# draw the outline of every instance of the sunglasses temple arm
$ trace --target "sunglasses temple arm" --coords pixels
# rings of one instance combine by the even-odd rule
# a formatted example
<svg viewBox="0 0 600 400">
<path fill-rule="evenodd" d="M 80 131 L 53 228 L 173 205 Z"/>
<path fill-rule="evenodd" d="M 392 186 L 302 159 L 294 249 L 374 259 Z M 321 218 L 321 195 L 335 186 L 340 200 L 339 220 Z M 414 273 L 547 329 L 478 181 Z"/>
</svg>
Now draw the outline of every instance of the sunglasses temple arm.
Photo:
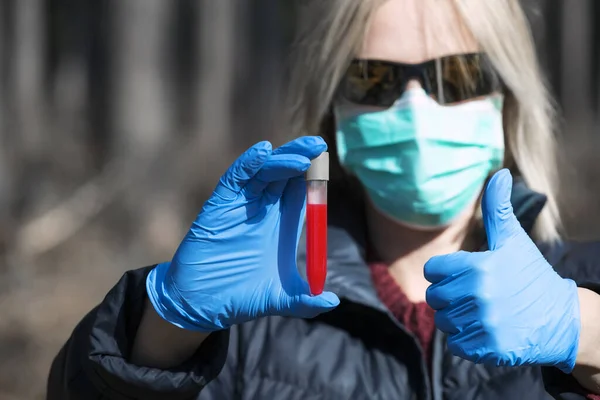
<svg viewBox="0 0 600 400">
<path fill-rule="evenodd" d="M 436 69 L 437 91 L 437 98 L 439 103 L 441 104 L 445 104 L 444 94 L 443 87 L 442 68 L 441 61 L 442 60 L 438 59 L 436 60 L 435 61 Z"/>
</svg>

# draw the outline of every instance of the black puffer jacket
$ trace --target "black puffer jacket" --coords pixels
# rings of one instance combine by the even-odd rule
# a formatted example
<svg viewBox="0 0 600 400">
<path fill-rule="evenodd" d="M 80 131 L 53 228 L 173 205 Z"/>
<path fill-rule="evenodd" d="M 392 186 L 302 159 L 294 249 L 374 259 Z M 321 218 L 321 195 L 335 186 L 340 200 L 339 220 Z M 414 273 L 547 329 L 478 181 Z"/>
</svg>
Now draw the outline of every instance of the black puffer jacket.
<svg viewBox="0 0 600 400">
<path fill-rule="evenodd" d="M 347 215 L 348 207 L 335 207 L 330 205 L 329 256 L 327 289 L 339 294 L 342 303 L 335 310 L 310 320 L 275 317 L 264 318 L 212 334 L 189 362 L 172 370 L 159 370 L 134 366 L 127 361 L 144 306 L 147 268 L 127 272 L 99 306 L 90 312 L 77 327 L 53 363 L 48 384 L 48 400 L 150 399 L 220 399 L 400 399 L 461 399 L 552 399 L 548 392 L 560 399 L 584 399 L 572 378 L 550 368 L 546 371 L 544 386 L 541 368 L 500 368 L 477 365 L 453 356 L 446 350 L 444 334 L 437 332 L 434 338 L 432 372 L 428 372 L 418 342 L 386 309 L 378 299 L 363 257 L 364 250 L 360 217 Z M 580 282 L 600 278 L 600 268 L 593 268 L 597 253 L 592 245 L 567 246 L 544 249 L 559 272 Z M 544 196 L 531 192 L 517 181 L 513 190 L 513 203 L 517 216 L 525 229 L 529 229 L 546 201 Z"/>
</svg>

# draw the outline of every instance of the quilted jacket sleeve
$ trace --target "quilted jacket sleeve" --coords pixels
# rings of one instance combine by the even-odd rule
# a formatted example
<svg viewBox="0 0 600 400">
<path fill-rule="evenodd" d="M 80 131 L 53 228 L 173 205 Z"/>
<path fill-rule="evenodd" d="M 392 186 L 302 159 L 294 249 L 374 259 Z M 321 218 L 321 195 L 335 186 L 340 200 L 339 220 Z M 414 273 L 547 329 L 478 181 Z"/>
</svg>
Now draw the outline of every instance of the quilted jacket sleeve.
<svg viewBox="0 0 600 400">
<path fill-rule="evenodd" d="M 559 245 L 549 246 L 539 246 L 549 262 L 561 276 L 572 279 L 577 282 L 578 286 L 592 290 L 600 294 L 600 242 L 566 242 Z M 546 389 L 555 399 L 564 400 L 600 400 L 600 395 L 594 395 L 582 387 L 572 375 L 566 374 L 555 368 L 543 368 L 543 376 Z"/>
<path fill-rule="evenodd" d="M 137 399 L 160 400 L 195 399 L 204 387 L 219 374 L 225 362 L 228 349 L 229 331 L 215 332 L 208 337 L 193 357 L 184 364 L 174 369 L 164 370 L 142 367 L 131 364 L 128 360 L 135 335 L 141 319 L 146 294 L 145 289 L 145 278 L 152 267 L 127 272 L 107 295 L 101 304 L 88 313 L 78 325 L 53 362 L 48 380 L 47 400 L 72 400 Z"/>
</svg>

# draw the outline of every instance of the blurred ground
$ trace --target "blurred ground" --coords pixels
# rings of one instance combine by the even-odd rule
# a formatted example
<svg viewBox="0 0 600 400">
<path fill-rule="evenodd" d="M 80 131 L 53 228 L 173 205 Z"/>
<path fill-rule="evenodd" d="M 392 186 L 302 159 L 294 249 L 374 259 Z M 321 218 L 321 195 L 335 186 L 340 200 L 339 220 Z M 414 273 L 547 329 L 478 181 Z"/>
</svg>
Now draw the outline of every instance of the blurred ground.
<svg viewBox="0 0 600 400">
<path fill-rule="evenodd" d="M 109 241 L 97 229 L 96 232 L 83 232 L 79 238 L 63 249 L 54 252 L 52 261 L 45 260 L 43 268 L 36 272 L 36 277 L 24 288 L 8 296 L 0 297 L 0 361 L 0 399 L 7 400 L 43 398 L 45 379 L 52 359 L 78 320 L 99 301 L 119 276 L 118 260 L 109 260 L 106 256 L 110 251 L 105 244 Z M 115 266 L 114 270 L 107 271 L 107 266 Z M 113 254 L 120 254 L 115 245 Z M 73 266 L 86 266 L 79 268 Z"/>
</svg>

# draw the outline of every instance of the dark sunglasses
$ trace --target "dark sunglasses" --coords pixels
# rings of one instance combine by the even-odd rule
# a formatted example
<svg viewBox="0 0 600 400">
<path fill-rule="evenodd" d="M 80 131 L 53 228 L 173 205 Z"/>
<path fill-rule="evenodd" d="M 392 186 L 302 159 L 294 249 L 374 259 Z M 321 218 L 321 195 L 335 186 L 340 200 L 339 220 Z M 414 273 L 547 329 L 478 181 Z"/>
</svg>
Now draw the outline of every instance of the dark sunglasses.
<svg viewBox="0 0 600 400">
<path fill-rule="evenodd" d="M 435 59 L 418 64 L 406 64 L 380 60 L 357 59 L 353 60 L 342 80 L 338 92 L 340 96 L 355 104 L 382 107 L 389 107 L 402 96 L 407 84 L 411 80 L 418 80 L 426 92 L 440 104 L 448 105 L 502 92 L 503 88 L 502 82 L 492 66 L 488 57 L 481 53 L 453 55 Z"/>
</svg>

